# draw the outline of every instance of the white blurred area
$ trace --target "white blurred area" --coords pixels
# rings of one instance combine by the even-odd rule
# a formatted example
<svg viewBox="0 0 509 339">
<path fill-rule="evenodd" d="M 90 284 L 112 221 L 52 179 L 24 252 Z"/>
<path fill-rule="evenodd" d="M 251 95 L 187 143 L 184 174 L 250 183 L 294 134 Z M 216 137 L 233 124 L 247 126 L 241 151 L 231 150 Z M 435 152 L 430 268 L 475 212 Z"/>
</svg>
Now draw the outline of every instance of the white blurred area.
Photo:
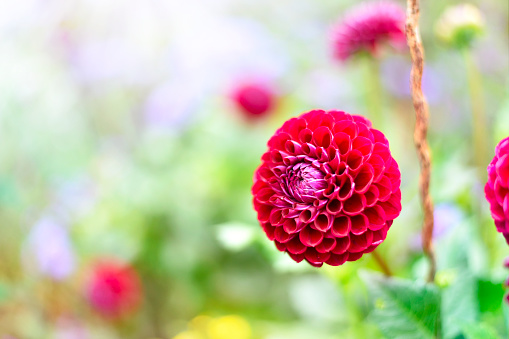
<svg viewBox="0 0 509 339">
<path fill-rule="evenodd" d="M 323 34 L 331 23 L 318 20 L 333 2 L 317 6 L 310 0 L 299 0 L 290 12 L 283 9 L 290 4 L 287 0 L 277 4 L 264 0 L 255 5 L 247 0 L 150 0 L 146 1 L 80 0 L 6 0 L 0 6 L 0 89 L 22 93 L 23 100 L 29 101 L 36 92 L 49 91 L 49 98 L 63 95 L 69 98 L 68 106 L 79 105 L 83 95 L 100 95 L 111 94 L 111 90 L 135 90 L 134 94 L 128 93 L 143 112 L 143 118 L 148 125 L 182 125 L 182 116 L 192 116 L 191 111 L 200 109 L 204 99 L 222 98 L 233 84 L 247 78 L 255 78 L 277 83 L 282 93 L 305 93 L 304 98 L 311 105 L 317 105 L 319 100 L 325 102 L 327 107 L 340 96 L 346 103 L 352 91 L 339 72 L 326 75 L 316 82 L 316 76 L 301 72 L 311 68 L 322 67 L 331 61 L 327 48 L 328 36 Z M 162 92 L 168 102 L 160 102 Z M 334 87 L 334 83 L 342 84 L 339 91 Z"/>
<path fill-rule="evenodd" d="M 178 1 L 129 1 L 95 0 L 77 1 L 45 0 L 21 0 L 4 3 L 0 12 L 0 30 L 4 48 L 9 44 L 27 48 L 41 48 L 40 52 L 52 53 L 57 49 L 70 63 L 76 76 L 86 82 L 102 81 L 115 79 L 128 83 L 144 83 L 168 76 L 203 77 L 220 74 L 224 76 L 236 72 L 263 72 L 280 76 L 287 64 L 283 50 L 262 25 L 252 20 L 229 14 L 227 10 L 233 1 L 208 1 L 204 0 Z"/>
</svg>

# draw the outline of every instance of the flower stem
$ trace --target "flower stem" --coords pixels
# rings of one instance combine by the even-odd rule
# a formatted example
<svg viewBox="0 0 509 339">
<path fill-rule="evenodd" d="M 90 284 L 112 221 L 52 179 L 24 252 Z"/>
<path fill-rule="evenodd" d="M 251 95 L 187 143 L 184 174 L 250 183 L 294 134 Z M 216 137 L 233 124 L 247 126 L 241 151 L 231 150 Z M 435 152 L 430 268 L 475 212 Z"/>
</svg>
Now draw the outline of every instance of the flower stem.
<svg viewBox="0 0 509 339">
<path fill-rule="evenodd" d="M 375 260 L 380 267 L 383 272 L 386 276 L 392 276 L 393 274 L 384 258 L 378 253 L 376 249 L 372 252 L 372 255 Z"/>
<path fill-rule="evenodd" d="M 471 103 L 472 121 L 472 139 L 473 161 L 476 168 L 478 178 L 481 188 L 487 180 L 487 167 L 491 160 L 490 155 L 492 151 L 490 143 L 489 131 L 484 102 L 482 79 L 481 75 L 472 56 L 471 50 L 467 47 L 461 50 L 464 59 Z M 476 214 L 475 219 L 478 226 L 479 224 L 479 234 L 485 245 L 488 255 L 489 265 L 493 264 L 495 257 L 493 251 L 495 240 L 494 233 L 490 232 L 488 227 L 484 227 L 483 217 L 485 212 L 483 206 L 478 198 L 472 201 L 474 211 Z"/>
<path fill-rule="evenodd" d="M 382 87 L 380 79 L 380 69 L 378 60 L 370 55 L 366 55 L 363 57 L 364 61 L 364 78 L 365 94 L 366 114 L 372 122 L 375 128 L 383 130 L 382 121 L 383 123 L 382 114 L 383 105 L 382 100 Z"/>
<path fill-rule="evenodd" d="M 414 132 L 414 142 L 416 146 L 420 163 L 421 171 L 419 181 L 421 200 L 424 216 L 422 232 L 423 246 L 423 251 L 429 260 L 430 264 L 427 280 L 429 282 L 433 282 L 435 277 L 436 267 L 436 263 L 432 239 L 434 223 L 433 216 L 433 203 L 429 192 L 431 167 L 430 152 L 427 140 L 428 118 L 429 114 L 427 104 L 422 91 L 422 79 L 424 60 L 424 50 L 422 44 L 418 26 L 419 14 L 419 0 L 407 0 L 406 36 L 410 50 L 412 62 L 411 79 L 411 86 L 413 103 L 416 116 L 416 122 Z"/>
<path fill-rule="evenodd" d="M 476 66 L 469 49 L 465 47 L 462 52 L 465 63 L 471 102 L 472 118 L 472 127 L 473 143 L 472 148 L 473 150 L 474 162 L 477 168 L 479 179 L 483 184 L 487 178 L 486 168 L 490 161 L 489 156 L 491 153 L 489 147 L 489 139 L 487 136 L 488 131 L 485 111 L 481 76 Z"/>
</svg>

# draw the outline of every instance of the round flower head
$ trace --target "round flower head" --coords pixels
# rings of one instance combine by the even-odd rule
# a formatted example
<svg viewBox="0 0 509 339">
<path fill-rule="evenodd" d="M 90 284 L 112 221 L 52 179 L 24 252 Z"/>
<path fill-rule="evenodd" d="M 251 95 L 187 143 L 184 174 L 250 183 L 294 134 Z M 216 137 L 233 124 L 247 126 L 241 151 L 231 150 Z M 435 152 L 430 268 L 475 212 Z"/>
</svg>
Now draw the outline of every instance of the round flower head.
<svg viewBox="0 0 509 339">
<path fill-rule="evenodd" d="M 490 205 L 491 214 L 498 232 L 501 232 L 509 245 L 509 136 L 498 143 L 495 149 L 495 155 L 487 169 L 488 173 L 488 180 L 485 186 L 485 195 Z"/>
<path fill-rule="evenodd" d="M 401 210 L 400 174 L 396 161 L 392 158 L 388 142 L 383 133 L 371 127 L 371 122 L 365 118 L 339 111 L 314 110 L 285 122 L 268 142 L 268 149 L 261 159 L 262 163 L 255 173 L 252 190 L 254 207 L 260 223 L 268 238 L 274 241 L 277 248 L 288 253 L 292 259 L 299 262 L 305 259 L 313 266 L 320 267 L 324 263 L 334 266 L 359 259 L 363 254 L 373 251 L 386 238 L 387 232 Z"/>
<path fill-rule="evenodd" d="M 435 27 L 435 31 L 437 35 L 441 40 L 450 45 L 458 48 L 467 47 L 470 45 L 474 38 L 482 34 L 484 29 L 484 19 L 480 11 L 474 6 L 470 4 L 460 4 L 446 9 L 438 21 Z"/>
<path fill-rule="evenodd" d="M 233 90 L 231 97 L 238 109 L 249 118 L 257 118 L 265 115 L 271 111 L 275 103 L 274 92 L 265 84 L 257 82 L 250 82 L 248 83 L 244 83 Z"/>
<path fill-rule="evenodd" d="M 350 12 L 346 14 L 344 19 L 333 31 L 333 49 L 335 57 L 343 61 L 357 53 L 364 51 L 376 57 L 379 46 L 382 42 L 388 41 L 393 47 L 401 49 L 406 46 L 405 25 L 405 13 L 403 9 L 395 3 L 388 1 L 379 1 L 381 2 L 365 3 L 361 4 L 356 7 Z"/>
<path fill-rule="evenodd" d="M 140 279 L 137 273 L 133 268 L 115 261 L 105 261 L 97 264 L 93 267 L 91 276 L 87 286 L 87 298 L 94 309 L 106 317 L 117 318 L 127 315 L 138 309 L 141 301 L 141 284 Z"/>
</svg>

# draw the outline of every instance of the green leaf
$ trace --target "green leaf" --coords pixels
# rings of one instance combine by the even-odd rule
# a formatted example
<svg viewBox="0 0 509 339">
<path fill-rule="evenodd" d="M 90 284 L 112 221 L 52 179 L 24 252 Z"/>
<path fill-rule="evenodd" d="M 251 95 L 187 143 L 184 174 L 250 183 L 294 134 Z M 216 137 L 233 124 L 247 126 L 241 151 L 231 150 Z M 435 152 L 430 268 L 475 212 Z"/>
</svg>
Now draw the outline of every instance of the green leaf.
<svg viewBox="0 0 509 339">
<path fill-rule="evenodd" d="M 370 315 L 370 319 L 377 324 L 380 330 L 385 337 L 393 339 L 407 339 L 436 338 L 439 327 L 439 318 L 440 296 L 439 291 L 434 285 L 394 278 L 387 278 L 378 274 L 364 271 L 360 273 L 371 294 L 373 304 L 375 308 Z"/>
<path fill-rule="evenodd" d="M 443 332 L 444 339 L 455 338 L 460 334 L 464 323 L 474 323 L 479 320 L 479 316 L 477 294 L 477 280 L 467 272 L 465 271 L 457 274 L 454 282 L 442 291 L 442 300 L 441 304 Z"/>
<path fill-rule="evenodd" d="M 498 312 L 501 308 L 502 304 L 501 300 L 503 299 L 505 291 L 502 282 L 495 282 L 487 280 L 479 280 L 478 282 L 477 297 L 479 301 L 480 313 L 491 312 Z"/>
<path fill-rule="evenodd" d="M 500 339 L 499 335 L 498 335 L 494 329 L 486 324 L 482 323 L 468 323 L 463 326 L 463 332 L 465 339 Z"/>
</svg>

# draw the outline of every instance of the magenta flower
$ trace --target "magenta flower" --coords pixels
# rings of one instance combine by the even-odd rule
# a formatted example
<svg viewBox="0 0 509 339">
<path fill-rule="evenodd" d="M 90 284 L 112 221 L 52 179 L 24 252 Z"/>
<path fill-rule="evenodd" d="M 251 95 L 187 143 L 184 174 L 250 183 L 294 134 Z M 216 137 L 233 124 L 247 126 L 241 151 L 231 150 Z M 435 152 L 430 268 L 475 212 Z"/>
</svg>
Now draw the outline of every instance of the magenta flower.
<svg viewBox="0 0 509 339">
<path fill-rule="evenodd" d="M 314 110 L 285 122 L 268 142 L 268 149 L 261 158 L 262 163 L 255 173 L 252 190 L 254 207 L 260 223 L 268 238 L 273 241 L 278 249 L 288 253 L 294 261 L 301 262 L 304 258 L 313 266 L 320 267 L 324 263 L 334 266 L 359 259 L 363 254 L 372 251 L 385 240 L 388 230 L 401 210 L 400 174 L 396 161 L 392 158 L 388 142 L 383 133 L 371 127 L 371 122 L 365 118 L 339 111 Z"/>
<path fill-rule="evenodd" d="M 248 118 L 258 118 L 267 114 L 272 110 L 275 104 L 275 95 L 269 86 L 260 82 L 251 82 L 240 85 L 232 91 L 231 97 L 238 109 Z"/>
<path fill-rule="evenodd" d="M 374 56 L 377 55 L 380 44 L 386 41 L 394 47 L 402 50 L 406 44 L 405 27 L 405 13 L 403 9 L 395 3 L 388 1 L 379 1 L 381 2 L 364 3 L 357 6 L 350 12 L 346 14 L 343 20 L 333 31 L 333 46 L 334 56 L 338 59 L 343 61 L 360 51 L 365 51 Z"/>
<path fill-rule="evenodd" d="M 495 155 L 487 169 L 488 175 L 488 180 L 485 186 L 485 195 L 490 205 L 491 215 L 494 220 L 497 231 L 503 234 L 508 244 L 509 244 L 509 137 L 505 137 L 495 148 Z"/>
<path fill-rule="evenodd" d="M 87 297 L 92 307 L 102 315 L 109 318 L 119 318 L 130 314 L 134 312 L 139 308 L 142 298 L 141 281 L 136 271 L 131 267 L 113 260 L 109 260 L 100 262 L 93 266 L 91 276 L 87 286 Z"/>
</svg>

